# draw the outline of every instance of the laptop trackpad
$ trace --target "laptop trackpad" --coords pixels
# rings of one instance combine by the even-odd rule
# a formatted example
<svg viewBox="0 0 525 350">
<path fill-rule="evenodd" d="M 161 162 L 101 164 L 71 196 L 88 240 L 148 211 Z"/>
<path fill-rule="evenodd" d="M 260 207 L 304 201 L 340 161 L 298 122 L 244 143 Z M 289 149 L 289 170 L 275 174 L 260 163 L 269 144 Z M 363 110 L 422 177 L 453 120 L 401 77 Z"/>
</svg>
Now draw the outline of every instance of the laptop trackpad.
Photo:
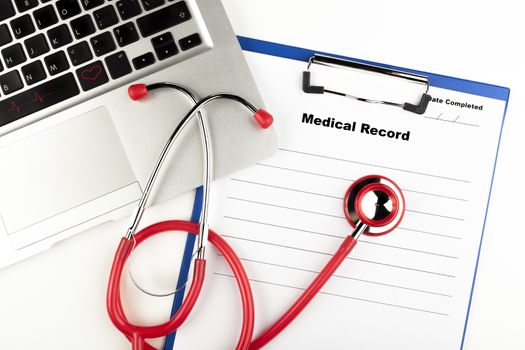
<svg viewBox="0 0 525 350">
<path fill-rule="evenodd" d="M 77 224 L 101 215 L 96 205 L 90 205 L 121 190 L 133 185 L 138 188 L 134 173 L 131 168 L 109 113 L 105 107 L 101 107 L 0 149 L 0 162 L 2 170 L 0 174 L 0 214 L 7 234 L 15 236 L 24 235 L 23 231 L 36 231 L 30 234 L 34 240 L 42 239 L 41 234 L 49 236 L 72 227 Z M 126 198 L 117 198 L 111 203 L 99 203 L 98 207 L 104 204 L 107 211 L 129 203 L 118 203 L 137 199 L 139 190 L 135 189 L 132 194 L 128 193 Z M 68 217 L 67 212 L 75 214 Z"/>
</svg>

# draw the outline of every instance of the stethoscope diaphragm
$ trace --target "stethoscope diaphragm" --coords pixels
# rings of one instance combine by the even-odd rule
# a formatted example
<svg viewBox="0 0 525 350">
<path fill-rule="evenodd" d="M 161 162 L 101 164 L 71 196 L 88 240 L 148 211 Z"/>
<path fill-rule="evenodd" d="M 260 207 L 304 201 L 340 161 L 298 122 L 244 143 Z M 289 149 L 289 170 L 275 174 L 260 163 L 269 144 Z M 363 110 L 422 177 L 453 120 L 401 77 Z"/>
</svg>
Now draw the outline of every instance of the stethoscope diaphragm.
<svg viewBox="0 0 525 350">
<path fill-rule="evenodd" d="M 345 217 L 354 229 L 359 221 L 368 226 L 368 227 L 363 233 L 367 235 L 374 235 L 374 236 L 387 234 L 396 228 L 402 220 L 405 209 L 405 203 L 403 195 L 400 188 L 391 180 L 383 176 L 377 175 L 368 175 L 357 180 L 349 187 L 344 198 L 344 207 Z"/>
</svg>

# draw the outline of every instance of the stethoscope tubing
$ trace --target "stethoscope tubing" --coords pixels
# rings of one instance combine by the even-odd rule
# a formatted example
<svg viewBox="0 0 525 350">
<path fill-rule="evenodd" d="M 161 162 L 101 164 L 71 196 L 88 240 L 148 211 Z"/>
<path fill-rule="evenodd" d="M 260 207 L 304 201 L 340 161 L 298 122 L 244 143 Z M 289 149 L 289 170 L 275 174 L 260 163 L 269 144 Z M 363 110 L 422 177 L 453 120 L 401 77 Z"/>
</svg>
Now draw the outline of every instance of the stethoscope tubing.
<svg viewBox="0 0 525 350">
<path fill-rule="evenodd" d="M 120 282 L 124 266 L 132 251 L 143 242 L 152 236 L 163 232 L 174 231 L 189 232 L 197 235 L 199 231 L 199 224 L 190 222 L 173 220 L 158 223 L 147 227 L 135 234 L 135 242 L 122 238 L 116 253 L 109 281 L 107 295 L 107 310 L 112 322 L 132 343 L 132 350 L 155 350 L 155 348 L 148 344 L 145 339 L 161 337 L 174 331 L 182 325 L 194 307 L 202 289 L 206 267 L 206 261 L 202 259 L 195 259 L 195 263 L 192 283 L 185 299 L 180 309 L 172 319 L 160 325 L 154 326 L 137 326 L 128 321 L 123 310 L 120 293 Z M 213 231 L 209 230 L 208 239 L 224 257 L 236 279 L 242 302 L 242 315 L 243 319 L 240 336 L 236 348 L 238 350 L 244 350 L 249 348 L 254 329 L 254 316 L 255 310 L 252 290 L 246 273 L 240 260 L 232 248 L 228 245 L 226 241 Z"/>
</svg>

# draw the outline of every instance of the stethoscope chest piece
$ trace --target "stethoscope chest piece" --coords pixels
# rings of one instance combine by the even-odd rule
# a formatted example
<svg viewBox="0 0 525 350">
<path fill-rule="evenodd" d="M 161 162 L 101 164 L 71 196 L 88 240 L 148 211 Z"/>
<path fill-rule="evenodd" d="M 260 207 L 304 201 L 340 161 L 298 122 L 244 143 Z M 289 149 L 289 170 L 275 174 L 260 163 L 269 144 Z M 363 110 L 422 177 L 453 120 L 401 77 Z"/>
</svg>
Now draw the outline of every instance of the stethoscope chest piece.
<svg viewBox="0 0 525 350">
<path fill-rule="evenodd" d="M 357 223 L 361 222 L 368 226 L 364 234 L 377 236 L 389 233 L 397 227 L 401 221 L 403 217 L 405 209 L 405 201 L 401 189 L 391 180 L 383 176 L 377 175 L 368 175 L 357 180 L 350 186 L 346 193 L 344 200 L 344 209 L 345 215 L 352 227 L 356 227 Z"/>
</svg>

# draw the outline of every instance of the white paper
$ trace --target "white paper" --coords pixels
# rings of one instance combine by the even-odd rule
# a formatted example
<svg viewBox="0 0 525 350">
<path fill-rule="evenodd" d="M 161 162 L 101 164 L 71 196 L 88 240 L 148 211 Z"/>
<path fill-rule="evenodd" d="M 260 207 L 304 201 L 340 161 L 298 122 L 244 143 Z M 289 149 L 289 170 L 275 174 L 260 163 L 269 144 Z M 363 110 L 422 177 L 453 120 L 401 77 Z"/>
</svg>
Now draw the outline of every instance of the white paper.
<svg viewBox="0 0 525 350">
<path fill-rule="evenodd" d="M 254 53 L 245 53 L 270 112 L 274 114 L 281 147 L 275 156 L 214 184 L 211 226 L 229 242 L 241 258 L 252 283 L 256 306 L 256 335 L 276 320 L 314 278 L 351 229 L 344 218 L 342 197 L 353 180 L 368 174 L 381 174 L 397 182 L 403 190 L 407 209 L 400 227 L 388 235 L 377 237 L 363 236 L 353 252 L 302 315 L 266 349 L 460 349 L 486 211 L 501 124 L 505 105 L 503 101 L 432 87 L 429 92 L 434 97 L 443 99 L 443 103 L 431 103 L 425 115 L 421 116 L 393 107 L 367 104 L 337 96 L 304 94 L 300 88 L 301 73 L 306 63 Z M 238 337 L 241 320 L 241 307 L 235 282 L 226 264 L 214 253 L 209 253 L 208 280 L 196 310 L 178 333 L 175 347 L 182 349 L 233 349 Z M 349 123 L 356 122 L 357 130 L 353 132 L 301 122 L 303 113 Z M 360 133 L 362 123 L 381 129 L 410 133 L 409 141 Z M 482 110 L 467 109 L 445 104 L 447 99 L 483 106 Z"/>
</svg>

